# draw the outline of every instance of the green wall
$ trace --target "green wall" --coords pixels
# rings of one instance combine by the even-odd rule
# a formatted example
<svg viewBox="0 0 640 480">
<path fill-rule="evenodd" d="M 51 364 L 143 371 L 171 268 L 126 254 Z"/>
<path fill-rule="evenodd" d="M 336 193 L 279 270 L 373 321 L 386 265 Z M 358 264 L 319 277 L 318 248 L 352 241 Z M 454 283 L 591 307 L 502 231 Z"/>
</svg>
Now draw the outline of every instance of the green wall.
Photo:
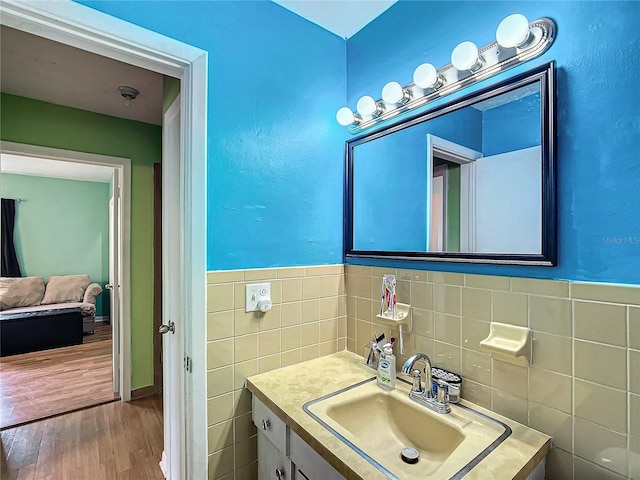
<svg viewBox="0 0 640 480">
<path fill-rule="evenodd" d="M 163 76 L 163 112 L 166 113 L 168 109 L 179 94 L 181 90 L 181 83 L 179 79 L 172 77 L 167 76 Z"/>
<path fill-rule="evenodd" d="M 45 282 L 50 275 L 88 274 L 92 282 L 107 283 L 109 274 L 108 256 L 109 248 L 109 184 L 93 182 L 20 175 L 4 174 L 1 179 L 2 197 L 23 199 L 16 207 L 15 245 L 22 272 L 24 276 L 44 276 Z M 102 296 L 98 296 L 97 316 L 104 315 Z"/>
<path fill-rule="evenodd" d="M 160 126 L 122 119 L 10 95 L 2 93 L 0 99 L 0 139 L 8 141 L 92 153 L 130 158 L 132 167 L 131 189 L 132 193 L 131 218 L 131 330 L 132 355 L 132 389 L 153 385 L 153 175 L 153 163 L 161 162 L 162 130 Z"/>
</svg>

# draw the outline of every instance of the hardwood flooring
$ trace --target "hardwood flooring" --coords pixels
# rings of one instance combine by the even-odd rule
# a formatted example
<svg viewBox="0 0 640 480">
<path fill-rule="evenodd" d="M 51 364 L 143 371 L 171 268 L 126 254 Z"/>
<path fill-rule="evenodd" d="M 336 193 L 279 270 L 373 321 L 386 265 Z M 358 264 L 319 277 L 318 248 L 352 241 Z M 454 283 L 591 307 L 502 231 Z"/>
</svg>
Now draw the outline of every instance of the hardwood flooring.
<svg viewBox="0 0 640 480">
<path fill-rule="evenodd" d="M 63 480 L 108 480 L 115 479 L 132 480 L 145 479 L 160 480 L 164 478 L 158 465 L 163 448 L 163 425 L 161 396 L 154 396 L 128 402 L 114 402 L 33 423 L 1 432 L 1 457 L 0 462 L 1 480 Z"/>
<path fill-rule="evenodd" d="M 59 414 L 111 401 L 118 398 L 112 391 L 112 354 L 111 325 L 97 324 L 95 335 L 88 335 L 84 337 L 85 344 L 5 357 L 0 358 L 0 430 Z"/>
<path fill-rule="evenodd" d="M 94 334 L 86 335 L 83 336 L 83 344 L 91 343 L 96 342 L 108 340 L 110 341 L 112 338 L 112 329 L 111 325 L 104 322 L 97 322 L 95 326 Z"/>
</svg>

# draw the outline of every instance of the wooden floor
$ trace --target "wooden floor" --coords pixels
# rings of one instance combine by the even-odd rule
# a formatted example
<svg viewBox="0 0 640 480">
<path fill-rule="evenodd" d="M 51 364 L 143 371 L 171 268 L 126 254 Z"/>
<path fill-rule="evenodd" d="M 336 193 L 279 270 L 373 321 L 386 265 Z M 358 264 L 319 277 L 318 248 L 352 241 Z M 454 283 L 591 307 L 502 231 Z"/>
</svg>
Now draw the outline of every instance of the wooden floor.
<svg viewBox="0 0 640 480">
<path fill-rule="evenodd" d="M 158 464 L 163 448 L 163 425 L 161 395 L 127 402 L 115 402 L 59 416 L 1 432 L 0 480 L 55 480 L 59 480 L 164 479 Z"/>
<path fill-rule="evenodd" d="M 112 329 L 111 325 L 104 322 L 99 322 L 95 324 L 95 329 L 93 334 L 83 335 L 83 344 L 97 342 L 106 340 L 111 341 L 112 337 Z"/>
<path fill-rule="evenodd" d="M 23 424 L 32 421 L 114 400 L 117 396 L 112 391 L 112 346 L 110 325 L 97 324 L 95 335 L 85 335 L 83 345 L 79 345 L 4 357 L 0 358 L 0 430 Z"/>
</svg>

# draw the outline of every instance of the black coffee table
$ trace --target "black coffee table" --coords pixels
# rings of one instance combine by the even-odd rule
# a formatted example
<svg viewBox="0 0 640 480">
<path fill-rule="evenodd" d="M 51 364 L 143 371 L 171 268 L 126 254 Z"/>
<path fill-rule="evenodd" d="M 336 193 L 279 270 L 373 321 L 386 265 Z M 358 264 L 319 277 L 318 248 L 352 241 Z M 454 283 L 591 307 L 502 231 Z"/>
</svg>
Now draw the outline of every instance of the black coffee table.
<svg viewBox="0 0 640 480">
<path fill-rule="evenodd" d="M 0 313 L 0 357 L 36 351 L 81 344 L 83 340 L 83 317 L 80 308 L 72 308 L 68 309 L 56 309 L 32 312 L 18 313 Z"/>
</svg>

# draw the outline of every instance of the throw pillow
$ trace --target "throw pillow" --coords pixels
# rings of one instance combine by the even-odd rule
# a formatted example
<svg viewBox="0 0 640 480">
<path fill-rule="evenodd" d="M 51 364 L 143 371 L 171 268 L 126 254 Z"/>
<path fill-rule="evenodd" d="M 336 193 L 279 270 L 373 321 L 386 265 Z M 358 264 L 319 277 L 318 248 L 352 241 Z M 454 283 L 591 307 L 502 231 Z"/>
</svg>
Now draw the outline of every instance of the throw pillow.
<svg viewBox="0 0 640 480">
<path fill-rule="evenodd" d="M 40 304 L 45 292 L 45 289 L 43 277 L 24 277 L 20 278 L 0 277 L 0 311 L 14 308 L 31 306 Z"/>
<path fill-rule="evenodd" d="M 51 304 L 73 302 L 82 302 L 85 290 L 90 283 L 90 279 L 89 275 L 68 275 L 64 276 L 50 276 L 48 282 L 41 304 Z"/>
</svg>

